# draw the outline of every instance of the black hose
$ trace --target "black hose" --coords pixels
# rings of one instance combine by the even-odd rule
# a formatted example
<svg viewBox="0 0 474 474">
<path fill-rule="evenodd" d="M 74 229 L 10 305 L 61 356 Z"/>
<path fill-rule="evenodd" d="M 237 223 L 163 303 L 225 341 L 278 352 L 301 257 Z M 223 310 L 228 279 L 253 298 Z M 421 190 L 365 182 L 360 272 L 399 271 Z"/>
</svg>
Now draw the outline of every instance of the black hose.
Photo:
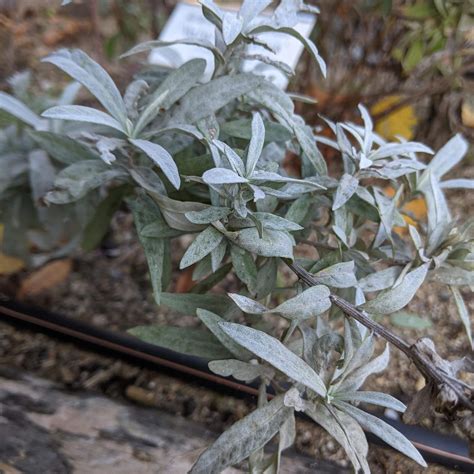
<svg viewBox="0 0 474 474">
<path fill-rule="evenodd" d="M 127 334 L 112 331 L 94 326 L 85 322 L 50 312 L 43 309 L 35 308 L 10 300 L 0 301 L 0 315 L 4 321 L 34 329 L 78 343 L 94 351 L 123 358 L 136 364 L 165 372 L 176 377 L 184 377 L 186 381 L 198 382 L 214 390 L 240 397 L 256 396 L 258 392 L 256 384 L 245 384 L 215 375 L 208 369 L 207 362 L 199 357 L 189 356 L 145 342 Z M 462 472 L 474 473 L 474 460 L 470 459 L 468 443 L 460 438 L 439 434 L 421 427 L 410 425 L 382 416 L 383 420 L 393 426 L 407 437 L 418 449 L 427 461 L 437 463 Z M 386 445 L 380 439 L 367 432 L 368 441 L 382 445 Z"/>
</svg>

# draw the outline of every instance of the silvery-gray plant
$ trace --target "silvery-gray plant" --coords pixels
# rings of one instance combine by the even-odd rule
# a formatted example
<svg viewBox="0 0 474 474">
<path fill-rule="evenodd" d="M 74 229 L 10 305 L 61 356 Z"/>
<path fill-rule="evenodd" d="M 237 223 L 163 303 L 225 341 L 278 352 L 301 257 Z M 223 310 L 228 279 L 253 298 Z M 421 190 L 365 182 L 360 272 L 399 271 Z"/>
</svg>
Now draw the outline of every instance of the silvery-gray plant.
<svg viewBox="0 0 474 474">
<path fill-rule="evenodd" d="M 195 313 L 202 323 L 201 328 L 155 326 L 134 328 L 131 333 L 148 341 L 209 360 L 209 369 L 220 375 L 259 384 L 258 408 L 228 429 L 198 459 L 191 473 L 215 473 L 247 459 L 250 473 L 278 472 L 282 451 L 294 444 L 296 412 L 303 412 L 316 421 L 343 446 L 356 471 L 369 472 L 365 429 L 424 466 L 425 462 L 412 444 L 399 432 L 364 409 L 369 404 L 404 412 L 406 407 L 388 394 L 361 390 L 366 378 L 388 366 L 389 345 L 374 357 L 374 337 L 381 336 L 409 357 L 428 382 L 408 410 L 412 422 L 420 416 L 420 407 L 432 406 L 453 416 L 473 408 L 472 388 L 456 378 L 459 370 L 473 370 L 469 360 L 449 362 L 440 358 L 428 338 L 410 345 L 377 321 L 382 316 L 400 313 L 426 281 L 437 281 L 450 287 L 471 344 L 470 318 L 459 288 L 473 285 L 473 221 L 460 222 L 451 217 L 443 190 L 455 187 L 473 188 L 472 180 L 441 180 L 464 156 L 468 146 L 461 136 L 453 137 L 437 154 L 423 144 L 401 140 L 391 144 L 376 134 L 366 108 L 359 106 L 363 124 L 326 122 L 335 139 L 319 136 L 295 112 L 293 101 L 302 97 L 286 93 L 259 75 L 240 72 L 248 44 L 259 45 L 263 53 L 251 57 L 291 74 L 291 70 L 266 54 L 272 48 L 257 34 L 270 31 L 290 35 L 300 40 L 325 73 L 325 66 L 314 44 L 294 30 L 300 11 L 318 12 L 300 0 L 282 0 L 271 16 L 258 16 L 271 2 L 267 0 L 245 0 L 238 13 L 226 13 L 210 0 L 201 0 L 204 15 L 215 27 L 214 42 L 190 38 L 175 42 L 205 48 L 214 54 L 214 68 L 210 81 L 202 80 L 207 62 L 196 58 L 167 73 L 148 68 L 137 76 L 122 95 L 106 71 L 82 51 L 62 50 L 45 58 L 89 90 L 101 105 L 102 109 L 61 103 L 43 112 L 42 117 L 55 132 L 42 133 L 40 145 L 51 155 L 65 143 L 88 152 L 65 154 L 71 163 L 56 175 L 54 186 L 41 198 L 54 209 L 80 202 L 92 193 L 107 197 L 125 186 L 130 192 L 126 198 L 147 258 L 155 302 L 185 314 Z M 187 295 L 166 292 L 171 279 L 170 241 L 187 233 L 195 236 L 179 263 L 180 270 L 192 266 L 195 284 Z M 406 226 L 404 204 L 420 196 L 427 202 L 427 220 Z M 334 148 L 341 157 L 341 172 L 331 177 L 317 143 Z M 298 155 L 299 175 L 291 177 L 281 164 L 288 152 Z M 285 268 L 299 276 L 292 288 L 281 289 L 279 276 Z M 136 46 L 126 56 L 172 44 L 156 40 Z M 215 290 L 231 272 L 236 292 L 225 295 Z M 263 447 L 278 435 L 277 451 L 267 455 Z M 314 246 L 316 257 L 302 256 L 302 247 Z M 288 292 L 293 295 L 277 305 L 273 302 Z M 333 328 L 344 317 L 343 334 Z M 396 191 L 392 198 L 385 190 L 389 186 Z M 15 107 L 12 113 L 24 121 Z M 405 236 L 398 228 L 409 227 Z"/>
<path fill-rule="evenodd" d="M 97 225 L 96 209 L 104 207 L 99 189 L 64 206 L 45 207 L 43 196 L 52 188 L 59 172 L 73 163 L 85 160 L 100 161 L 99 154 L 90 147 L 73 139 L 75 127 L 72 123 L 52 122 L 40 117 L 40 113 L 54 105 L 69 105 L 74 101 L 81 86 L 77 81 L 67 85 L 58 97 L 39 91 L 32 82 L 30 72 L 22 72 L 13 76 L 9 81 L 13 94 L 0 92 L 0 220 L 4 227 L 4 236 L 1 250 L 6 254 L 18 257 L 31 266 L 41 265 L 47 260 L 71 254 L 82 244 L 89 249 L 98 244 L 103 235 Z M 114 200 L 112 195 L 106 200 L 106 204 Z"/>
</svg>

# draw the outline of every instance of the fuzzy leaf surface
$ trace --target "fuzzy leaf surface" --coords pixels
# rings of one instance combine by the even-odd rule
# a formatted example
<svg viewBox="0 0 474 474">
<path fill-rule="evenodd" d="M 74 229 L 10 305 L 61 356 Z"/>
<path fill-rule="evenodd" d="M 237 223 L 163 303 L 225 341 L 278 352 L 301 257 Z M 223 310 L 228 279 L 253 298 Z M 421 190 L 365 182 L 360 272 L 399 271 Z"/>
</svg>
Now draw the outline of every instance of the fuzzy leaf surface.
<svg viewBox="0 0 474 474">
<path fill-rule="evenodd" d="M 236 342 L 251 352 L 260 357 L 295 381 L 301 383 L 323 397 L 326 395 L 326 388 L 323 382 L 317 373 L 305 362 L 284 346 L 281 342 L 261 331 L 237 324 L 228 322 L 219 324 L 223 331 Z"/>
</svg>

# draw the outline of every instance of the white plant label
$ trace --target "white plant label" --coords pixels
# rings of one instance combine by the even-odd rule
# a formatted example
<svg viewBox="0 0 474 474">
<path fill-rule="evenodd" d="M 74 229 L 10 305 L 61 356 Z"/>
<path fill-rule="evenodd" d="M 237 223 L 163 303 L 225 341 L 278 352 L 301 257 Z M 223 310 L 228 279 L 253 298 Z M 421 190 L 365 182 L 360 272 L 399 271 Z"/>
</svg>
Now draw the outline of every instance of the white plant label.
<svg viewBox="0 0 474 474">
<path fill-rule="evenodd" d="M 172 13 L 160 34 L 159 39 L 163 41 L 174 41 L 188 38 L 199 39 L 214 43 L 214 25 L 204 18 L 199 4 L 179 3 L 174 9 Z M 207 68 L 205 72 L 205 79 L 210 80 L 214 66 L 214 58 L 211 52 L 205 49 L 190 45 L 175 45 L 154 49 L 150 54 L 149 63 L 175 68 L 194 58 L 204 58 L 207 62 Z M 250 45 L 246 52 L 251 55 L 264 54 L 274 60 L 282 62 L 294 69 L 303 51 L 303 45 L 298 40 L 279 33 L 267 32 L 257 35 L 259 39 L 263 40 L 273 48 L 276 54 L 271 54 L 260 46 Z M 272 66 L 253 60 L 245 60 L 242 67 L 245 72 L 251 71 L 264 76 L 284 90 L 288 84 L 288 78 L 284 73 Z M 316 19 L 314 15 L 308 14 L 300 14 L 300 22 L 293 28 L 307 39 L 314 27 Z"/>
</svg>

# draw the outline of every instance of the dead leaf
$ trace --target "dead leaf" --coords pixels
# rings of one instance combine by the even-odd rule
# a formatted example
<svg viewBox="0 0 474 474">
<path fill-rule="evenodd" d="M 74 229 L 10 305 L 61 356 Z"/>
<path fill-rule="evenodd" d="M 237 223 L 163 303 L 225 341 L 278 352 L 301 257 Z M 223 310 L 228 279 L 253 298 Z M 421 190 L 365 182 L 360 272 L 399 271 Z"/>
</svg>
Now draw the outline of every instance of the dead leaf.
<svg viewBox="0 0 474 474">
<path fill-rule="evenodd" d="M 156 396 L 154 392 L 135 385 L 129 385 L 126 389 L 126 396 L 131 400 L 142 405 L 147 406 L 156 407 L 157 403 L 156 402 Z"/>
<path fill-rule="evenodd" d="M 408 140 L 413 139 L 418 121 L 414 109 L 410 104 L 395 108 L 392 112 L 376 121 L 375 130 L 381 136 L 388 140 L 396 139 L 397 136 L 401 136 Z M 392 95 L 383 98 L 374 104 L 371 108 L 372 115 L 380 114 L 394 107 L 400 102 L 402 98 L 396 95 Z"/>
<path fill-rule="evenodd" d="M 193 266 L 191 267 L 190 267 L 184 271 L 180 272 L 180 274 L 177 280 L 176 285 L 175 292 L 178 293 L 187 293 L 192 288 L 193 284 L 192 273 L 193 275 L 194 266 Z"/>
<path fill-rule="evenodd" d="M 426 381 L 426 385 L 417 393 L 409 404 L 403 416 L 403 420 L 410 424 L 419 422 L 433 410 L 437 413 L 445 415 L 449 420 L 456 416 L 471 416 L 474 403 L 474 387 L 469 385 L 458 378 L 458 371 L 473 373 L 474 369 L 474 361 L 468 357 L 456 360 L 445 360 L 436 351 L 433 341 L 426 337 L 418 340 L 409 348 L 416 357 L 413 359 Z"/>
<path fill-rule="evenodd" d="M 301 161 L 298 155 L 297 155 L 289 151 L 286 154 L 282 164 L 283 167 L 289 176 L 296 177 L 301 177 Z"/>
<path fill-rule="evenodd" d="M 6 464 L 2 462 L 0 462 L 0 472 L 3 474 L 21 474 L 21 471 L 18 470 L 14 467 L 8 464 Z"/>
<path fill-rule="evenodd" d="M 91 27 L 89 22 L 70 19 L 60 18 L 60 22 L 55 22 L 55 24 L 46 31 L 42 37 L 42 42 L 49 47 L 54 47 L 63 42 L 76 38 L 78 35 L 90 32 Z"/>
<path fill-rule="evenodd" d="M 63 259 L 50 262 L 27 276 L 21 283 L 17 295 L 18 299 L 22 299 L 40 294 L 57 286 L 65 281 L 69 275 L 72 269 L 72 261 L 69 259 Z"/>
</svg>

